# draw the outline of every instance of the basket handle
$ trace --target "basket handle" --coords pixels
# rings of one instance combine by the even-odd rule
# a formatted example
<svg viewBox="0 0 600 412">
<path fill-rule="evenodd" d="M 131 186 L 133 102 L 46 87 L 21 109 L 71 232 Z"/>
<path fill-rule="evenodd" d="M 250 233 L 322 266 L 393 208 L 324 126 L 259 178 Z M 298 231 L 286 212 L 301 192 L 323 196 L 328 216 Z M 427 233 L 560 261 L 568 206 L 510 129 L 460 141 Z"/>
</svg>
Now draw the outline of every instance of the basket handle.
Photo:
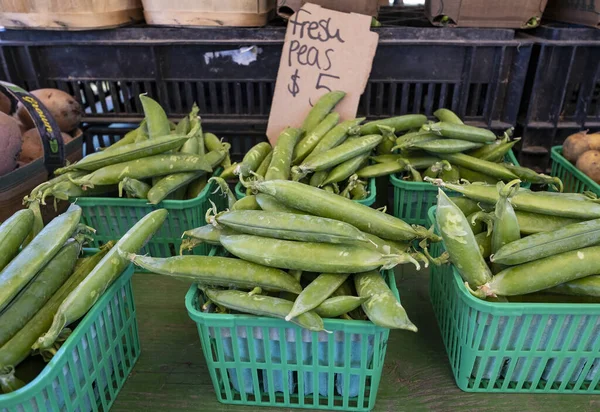
<svg viewBox="0 0 600 412">
<path fill-rule="evenodd" d="M 60 130 L 55 120 L 47 109 L 38 98 L 20 87 L 4 81 L 0 81 L 0 91 L 5 93 L 19 101 L 25 108 L 31 117 L 38 131 L 41 138 L 44 151 L 44 164 L 50 175 L 58 168 L 64 166 L 65 162 L 64 143 Z"/>
</svg>

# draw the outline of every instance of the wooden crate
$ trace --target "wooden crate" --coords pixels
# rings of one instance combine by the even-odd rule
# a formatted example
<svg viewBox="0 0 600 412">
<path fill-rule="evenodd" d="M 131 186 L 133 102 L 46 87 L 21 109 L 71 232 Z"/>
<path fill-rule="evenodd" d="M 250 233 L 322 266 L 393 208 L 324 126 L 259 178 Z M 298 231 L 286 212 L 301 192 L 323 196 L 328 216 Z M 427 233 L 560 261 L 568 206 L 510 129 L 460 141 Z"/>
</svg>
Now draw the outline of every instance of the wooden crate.
<svg viewBox="0 0 600 412">
<path fill-rule="evenodd" d="M 157 25 L 182 26 L 264 26 L 274 14 L 276 4 L 276 0 L 222 0 L 218 1 L 204 0 L 143 0 L 144 14 L 147 23 Z"/>
<path fill-rule="evenodd" d="M 0 25 L 9 28 L 76 30 L 106 28 L 119 26 L 142 20 L 143 14 L 141 0 L 0 0 Z"/>
</svg>

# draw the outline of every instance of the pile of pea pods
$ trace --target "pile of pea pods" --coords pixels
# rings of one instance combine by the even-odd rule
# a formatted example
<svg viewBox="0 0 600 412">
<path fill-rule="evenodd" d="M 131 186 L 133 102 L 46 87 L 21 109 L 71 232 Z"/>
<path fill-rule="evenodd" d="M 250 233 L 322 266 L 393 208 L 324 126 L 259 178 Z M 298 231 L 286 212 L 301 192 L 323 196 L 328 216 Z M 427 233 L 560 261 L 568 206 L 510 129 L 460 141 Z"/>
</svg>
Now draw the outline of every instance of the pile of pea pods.
<svg viewBox="0 0 600 412">
<path fill-rule="evenodd" d="M 38 202 L 45 205 L 47 197 L 53 197 L 54 201 L 87 196 L 109 196 L 118 192 L 119 197 L 126 196 L 130 198 L 146 199 L 150 204 L 157 204 L 166 199 L 182 200 L 195 198 L 202 192 L 212 172 L 220 167 L 228 167 L 231 163 L 229 159 L 230 144 L 221 142 L 214 134 L 203 132 L 196 104 L 189 114 L 176 124 L 169 121 L 163 108 L 154 100 L 144 95 L 140 95 L 145 117 L 139 126 L 125 135 L 122 139 L 102 151 L 88 155 L 80 161 L 55 170 L 56 177 L 34 189 L 24 200 L 30 204 Z"/>
</svg>

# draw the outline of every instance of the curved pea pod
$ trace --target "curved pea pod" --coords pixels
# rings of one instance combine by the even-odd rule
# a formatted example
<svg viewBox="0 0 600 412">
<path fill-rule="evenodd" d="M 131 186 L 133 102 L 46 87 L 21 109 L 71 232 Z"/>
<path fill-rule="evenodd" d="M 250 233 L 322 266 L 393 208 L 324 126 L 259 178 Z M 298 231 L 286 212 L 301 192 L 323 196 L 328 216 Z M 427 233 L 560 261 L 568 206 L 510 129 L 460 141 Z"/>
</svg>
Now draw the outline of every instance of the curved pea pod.
<svg viewBox="0 0 600 412">
<path fill-rule="evenodd" d="M 265 194 L 260 193 L 256 195 L 256 201 L 261 209 L 268 212 L 280 212 L 293 213 L 297 214 L 306 215 L 307 213 L 298 209 L 291 208 L 280 202 L 272 196 Z"/>
<path fill-rule="evenodd" d="M 313 129 L 304 136 L 293 149 L 293 164 L 298 164 L 304 160 L 313 150 L 324 136 L 338 123 L 340 116 L 338 113 L 330 113 Z"/>
<path fill-rule="evenodd" d="M 498 179 L 511 181 L 519 178 L 514 173 L 503 166 L 496 163 L 491 162 L 475 158 L 461 153 L 447 154 L 438 153 L 437 155 L 453 164 L 483 173 Z"/>
<path fill-rule="evenodd" d="M 263 160 L 257 169 L 255 173 L 260 176 L 265 177 L 270 165 L 271 161 L 272 160 L 274 151 L 270 151 L 267 155 Z"/>
<path fill-rule="evenodd" d="M 271 212 L 247 210 L 248 211 L 237 211 L 223 212 L 216 215 L 214 219 L 219 225 L 223 225 L 235 231 L 252 235 L 268 237 L 277 239 L 292 240 L 307 242 L 336 243 L 368 242 L 366 236 L 356 228 L 349 224 L 331 219 L 308 215 L 279 212 Z"/>
<path fill-rule="evenodd" d="M 264 159 L 272 150 L 271 145 L 267 142 L 260 142 L 249 150 L 245 155 L 242 161 L 236 169 L 235 173 L 245 177 L 250 175 L 250 173 L 256 171 L 259 166 Z"/>
<path fill-rule="evenodd" d="M 493 222 L 493 218 L 489 217 L 489 214 L 480 210 L 467 216 L 467 220 L 474 235 L 476 235 L 482 232 L 488 227 L 487 232 L 491 232 L 490 227 Z"/>
<path fill-rule="evenodd" d="M 475 235 L 476 241 L 479 247 L 480 252 L 483 258 L 485 259 L 489 258 L 492 253 L 492 236 L 486 232 L 482 232 Z"/>
<path fill-rule="evenodd" d="M 576 219 L 545 215 L 530 212 L 516 211 L 516 213 L 520 229 L 522 234 L 527 235 L 543 232 L 547 232 L 556 230 L 571 224 L 581 222 L 581 219 Z"/>
<path fill-rule="evenodd" d="M 327 151 L 318 154 L 304 161 L 301 165 L 297 167 L 302 175 L 316 171 L 326 170 L 343 162 L 364 153 L 368 153 L 380 143 L 382 139 L 382 135 L 369 135 L 347 141 L 340 145 Z"/>
<path fill-rule="evenodd" d="M 164 276 L 187 279 L 203 285 L 242 288 L 250 290 L 257 286 L 267 291 L 285 291 L 299 294 L 302 290 L 300 283 L 285 271 L 260 265 L 235 258 L 223 257 L 213 257 L 189 255 L 164 258 L 155 258 L 128 253 L 125 257 L 139 267 Z"/>
<path fill-rule="evenodd" d="M 286 321 L 290 321 L 291 319 L 316 308 L 318 306 L 324 301 L 345 282 L 349 275 L 347 274 L 338 274 L 322 273 L 306 287 L 300 293 L 294 302 L 293 307 L 285 318 Z"/>
<path fill-rule="evenodd" d="M 260 295 L 252 295 L 244 292 L 233 290 L 223 290 L 205 289 L 205 293 L 208 299 L 217 304 L 236 311 L 262 316 L 284 319 L 289 312 L 293 305 L 292 302 L 278 298 Z M 325 330 L 322 318 L 312 311 L 309 311 L 291 320 L 292 323 L 309 330 L 317 332 Z"/>
<path fill-rule="evenodd" d="M 432 132 L 444 137 L 448 138 L 464 140 L 481 143 L 494 142 L 497 138 L 496 136 L 492 131 L 485 129 L 467 125 L 442 122 L 430 124 L 424 124 L 422 128 L 423 130 Z"/>
<path fill-rule="evenodd" d="M 123 146 L 116 150 L 108 152 L 104 151 L 91 154 L 85 157 L 80 161 L 65 167 L 57 169 L 55 173 L 60 174 L 75 170 L 84 170 L 90 172 L 112 165 L 118 164 L 157 155 L 182 146 L 189 138 L 187 136 L 171 135 L 166 135 L 155 139 L 137 143 L 135 143 Z"/>
<path fill-rule="evenodd" d="M 232 164 L 228 167 L 224 168 L 223 172 L 220 175 L 220 177 L 226 180 L 232 179 L 236 177 L 236 174 L 233 172 L 238 168 L 239 164 L 237 162 Z"/>
<path fill-rule="evenodd" d="M 464 124 L 463 122 L 455 113 L 448 109 L 442 108 L 440 108 L 433 113 L 435 117 L 441 121 L 442 122 L 456 124 Z"/>
<path fill-rule="evenodd" d="M 369 299 L 362 304 L 362 308 L 372 322 L 378 326 L 391 329 L 402 329 L 417 332 L 417 328 L 409 319 L 404 308 L 396 299 L 392 292 L 378 271 L 370 271 L 369 272 L 356 274 L 354 276 L 354 283 L 359 297 Z"/>
<path fill-rule="evenodd" d="M 29 209 L 24 209 L 16 212 L 9 218 L 0 225 L 0 271 L 5 268 L 18 253 L 21 245 L 30 233 L 33 227 L 34 221 L 34 212 Z"/>
<path fill-rule="evenodd" d="M 149 213 L 141 219 L 129 230 L 125 234 L 94 268 L 88 275 L 64 300 L 55 314 L 52 324 L 46 334 L 40 337 L 32 349 L 50 349 L 64 328 L 87 313 L 105 291 L 129 264 L 128 260 L 120 255 L 119 252 L 137 253 L 162 225 L 168 214 L 166 209 L 159 209 Z"/>
<path fill-rule="evenodd" d="M 403 131 L 421 127 L 423 125 L 427 122 L 427 117 L 420 114 L 408 114 L 410 115 L 405 115 L 369 122 L 360 127 L 360 135 L 366 135 L 379 133 L 379 126 L 386 126 L 394 129 L 396 133 Z"/>
<path fill-rule="evenodd" d="M 45 265 L 53 258 L 76 228 L 79 223 L 82 211 L 80 207 L 72 204 L 67 211 L 55 218 L 18 254 L 0 272 L 0 313 L 19 292 L 38 272 L 41 268 Z"/>
<path fill-rule="evenodd" d="M 436 218 L 446 249 L 449 254 L 451 259 L 464 281 L 475 287 L 485 284 L 492 278 L 492 274 L 481 254 L 476 240 L 469 223 L 462 212 L 447 196 L 442 190 L 438 190 L 438 200 L 436 212 Z"/>
<path fill-rule="evenodd" d="M 339 296 L 331 297 L 327 299 L 314 309 L 314 312 L 323 318 L 336 318 L 353 311 L 358 308 L 368 300 L 368 297 L 344 296 Z"/>
<path fill-rule="evenodd" d="M 20 330 L 51 297 L 61 286 L 68 278 L 72 272 L 81 248 L 80 243 L 71 238 L 58 252 L 39 272 L 33 280 L 17 295 L 0 315 L 0 324 L 2 324 L 2 328 L 0 328 L 0 348 Z"/>
<path fill-rule="evenodd" d="M 504 140 L 504 139 L 482 147 L 474 151 L 467 153 L 471 156 L 479 158 L 483 160 L 494 162 L 498 162 L 502 161 L 505 157 L 511 150 L 511 149 L 522 139 L 518 138 L 511 141 L 507 140 L 509 139 Z"/>
<path fill-rule="evenodd" d="M 428 238 L 434 240 L 439 239 L 426 229 L 419 226 L 412 226 L 399 219 L 353 201 L 301 183 L 289 181 L 277 181 L 250 182 L 250 186 L 259 192 L 274 196 L 277 200 L 291 207 L 302 210 L 314 215 L 342 221 L 350 224 L 364 232 L 371 233 L 383 238 L 400 241 L 421 238 Z"/>
<path fill-rule="evenodd" d="M 511 296 L 531 293 L 550 288 L 571 281 L 600 273 L 600 261 L 598 257 L 600 253 L 600 245 L 581 249 L 569 251 L 515 266 L 508 267 L 496 275 L 488 282 L 480 287 L 476 291 L 470 290 L 475 296 L 482 298 L 486 296 Z"/>
<path fill-rule="evenodd" d="M 439 153 L 446 154 L 460 153 L 465 151 L 483 146 L 483 143 L 472 142 L 463 140 L 453 139 L 437 139 L 418 143 L 412 146 L 418 149 L 427 151 L 427 152 L 435 154 Z"/>
<path fill-rule="evenodd" d="M 136 179 L 126 177 L 119 183 L 118 187 L 119 193 L 119 197 L 123 197 L 123 190 L 129 197 L 143 199 L 147 198 L 148 192 L 152 187 L 146 183 Z"/>
<path fill-rule="evenodd" d="M 492 255 L 504 246 L 520 239 L 520 230 L 515 212 L 509 199 L 516 194 L 519 188 L 520 180 L 515 180 L 505 185 L 501 182 L 498 183 L 499 197 L 495 207 L 493 229 L 491 242 L 492 250 Z M 502 267 L 493 259 L 492 269 L 496 272 L 500 271 Z"/>
<path fill-rule="evenodd" d="M 521 264 L 553 255 L 594 245 L 600 243 L 600 219 L 595 219 L 565 226 L 556 230 L 534 234 L 508 244 L 497 250 L 491 258 L 492 262 L 511 265 Z"/>
<path fill-rule="evenodd" d="M 549 185 L 561 192 L 563 191 L 563 184 L 560 178 L 538 173 L 528 168 L 523 167 L 514 165 L 509 163 L 504 163 L 503 166 L 518 176 L 521 180 L 532 183 L 545 185 Z"/>
<path fill-rule="evenodd" d="M 139 97 L 144 111 L 149 138 L 153 139 L 160 136 L 164 136 L 169 134 L 171 130 L 170 123 L 164 110 L 156 101 L 145 95 L 141 94 Z"/>
<path fill-rule="evenodd" d="M 280 268 L 323 273 L 354 273 L 366 271 L 382 267 L 390 268 L 402 263 L 413 262 L 418 269 L 420 265 L 408 254 L 398 255 L 384 255 L 367 247 L 353 244 L 343 244 L 300 242 L 268 238 L 249 235 L 232 235 L 230 236 L 221 236 L 220 241 L 224 248 L 234 255 L 249 261 L 267 266 Z"/>
<path fill-rule="evenodd" d="M 593 275 L 561 284 L 545 290 L 545 292 L 552 293 L 576 296 L 587 296 L 600 297 L 600 275 Z"/>
<path fill-rule="evenodd" d="M 378 128 L 383 138 L 380 144 L 376 148 L 376 154 L 388 154 L 392 152 L 395 145 L 396 140 L 395 129 L 385 126 L 379 126 Z"/>
<path fill-rule="evenodd" d="M 256 195 L 250 195 L 236 201 L 231 208 L 231 210 L 261 210 L 261 208 L 257 201 Z"/>
<path fill-rule="evenodd" d="M 473 183 L 486 183 L 491 185 L 495 185 L 498 181 L 498 178 L 494 177 L 463 167 L 456 166 L 459 171 L 461 179 L 468 182 Z"/>
<path fill-rule="evenodd" d="M 282 179 L 285 180 L 289 178 L 292 159 L 294 149 L 302 133 L 302 129 L 292 128 L 288 127 L 280 134 L 274 147 L 272 159 L 265 175 L 266 180 Z"/>
<path fill-rule="evenodd" d="M 116 185 L 125 177 L 134 178 L 140 180 L 148 178 L 184 172 L 212 172 L 212 168 L 205 155 L 179 154 L 162 154 L 106 166 L 89 174 L 76 179 L 72 179 L 72 182 L 78 185 L 91 188 L 102 185 Z"/>
<path fill-rule="evenodd" d="M 301 128 L 306 132 L 309 133 L 319 125 L 333 109 L 344 97 L 346 93 L 342 91 L 331 91 L 321 96 L 311 109 L 304 120 Z"/>
<path fill-rule="evenodd" d="M 343 142 L 347 137 L 350 130 L 358 126 L 366 118 L 358 118 L 356 119 L 348 120 L 341 123 L 334 127 L 328 132 L 325 135 L 317 144 L 310 154 L 304 160 L 308 160 L 314 156 L 337 146 Z"/>
<path fill-rule="evenodd" d="M 333 168 L 329 171 L 327 177 L 320 185 L 323 186 L 332 183 L 336 183 L 341 182 L 348 178 L 356 172 L 365 162 L 368 158 L 370 154 L 369 152 L 365 152 L 340 164 Z"/>
</svg>

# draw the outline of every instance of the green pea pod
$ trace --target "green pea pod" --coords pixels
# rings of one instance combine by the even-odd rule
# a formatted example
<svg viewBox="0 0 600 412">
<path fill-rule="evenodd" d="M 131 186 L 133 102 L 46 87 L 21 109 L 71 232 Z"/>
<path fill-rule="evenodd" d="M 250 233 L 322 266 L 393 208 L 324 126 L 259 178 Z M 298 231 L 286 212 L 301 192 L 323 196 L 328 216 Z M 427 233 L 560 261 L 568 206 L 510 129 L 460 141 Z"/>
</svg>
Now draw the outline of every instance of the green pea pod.
<svg viewBox="0 0 600 412">
<path fill-rule="evenodd" d="M 225 158 L 220 165 L 225 169 L 231 166 L 231 161 L 230 157 L 229 152 L 231 145 L 227 143 L 223 143 L 217 136 L 211 133 L 203 133 L 204 143 L 206 151 L 208 152 L 221 149 L 226 149 L 227 153 Z"/>
<path fill-rule="evenodd" d="M 353 200 L 362 200 L 366 199 L 369 195 L 369 191 L 367 189 L 367 184 L 361 180 L 357 180 L 356 183 L 356 187 L 352 188 L 350 192 L 352 201 Z"/>
<path fill-rule="evenodd" d="M 437 118 L 442 122 L 456 124 L 463 124 L 462 120 L 453 112 L 448 109 L 442 108 L 440 108 L 433 113 L 436 118 Z"/>
<path fill-rule="evenodd" d="M 0 273 L 0 313 L 26 284 L 37 274 L 39 270 L 51 260 L 73 232 L 79 223 L 82 211 L 80 207 L 72 204 L 67 211 L 54 219 L 13 259 L 10 262 Z"/>
<path fill-rule="evenodd" d="M 369 159 L 377 163 L 396 163 L 401 159 L 406 157 L 406 155 L 402 154 L 389 154 L 385 155 L 371 156 Z"/>
<path fill-rule="evenodd" d="M 399 162 L 387 162 L 385 163 L 380 163 L 372 165 L 366 166 L 356 171 L 357 176 L 362 179 L 374 178 L 375 177 L 386 176 L 394 173 L 398 173 L 404 171 L 406 165 Z"/>
<path fill-rule="evenodd" d="M 146 183 L 136 179 L 126 177 L 118 184 L 119 193 L 119 197 L 122 197 L 124 190 L 129 197 L 143 199 L 147 198 L 148 192 L 152 187 Z"/>
<path fill-rule="evenodd" d="M 505 185 L 501 182 L 498 183 L 499 197 L 495 207 L 493 229 L 491 242 L 492 248 L 492 254 L 496 253 L 504 246 L 520 239 L 520 230 L 516 214 L 509 199 L 518 192 L 520 180 L 515 180 Z M 492 268 L 496 274 L 503 268 L 497 262 L 493 261 Z"/>
<path fill-rule="evenodd" d="M 46 206 L 46 199 L 49 195 L 55 198 L 55 206 L 56 204 L 56 200 L 65 200 L 74 199 L 80 197 L 87 197 L 101 195 L 111 193 L 116 191 L 118 187 L 114 184 L 108 185 L 101 185 L 94 187 L 82 187 L 70 181 L 64 181 L 46 189 L 41 198 L 41 204 Z"/>
<path fill-rule="evenodd" d="M 348 274 L 336 274 L 322 273 L 305 288 L 300 293 L 296 299 L 291 310 L 285 318 L 286 321 L 290 321 L 291 319 L 316 308 L 318 306 L 324 301 L 336 290 L 341 286 L 348 277 Z"/>
<path fill-rule="evenodd" d="M 475 158 L 461 153 L 445 154 L 438 153 L 437 155 L 443 159 L 447 160 L 452 164 L 456 165 L 480 172 L 501 180 L 511 181 L 519 178 L 514 173 L 505 167 L 496 163 L 491 162 Z"/>
<path fill-rule="evenodd" d="M 140 127 L 132 130 L 128 132 L 121 138 L 116 142 L 109 146 L 103 149 L 104 152 L 109 152 L 117 149 L 125 145 L 131 144 L 136 142 L 137 137 L 140 130 Z"/>
<path fill-rule="evenodd" d="M 220 177 L 226 180 L 228 180 L 232 179 L 236 177 L 235 170 L 240 166 L 237 162 L 232 164 L 228 167 L 226 167 L 220 175 Z"/>
<path fill-rule="evenodd" d="M 307 161 L 318 154 L 333 148 L 339 145 L 347 138 L 349 131 L 360 124 L 366 118 L 359 118 L 345 121 L 332 128 L 317 144 L 310 154 L 303 160 Z"/>
<path fill-rule="evenodd" d="M 186 195 L 186 199 L 194 199 L 198 197 L 202 193 L 208 182 L 208 177 L 205 173 L 188 184 Z"/>
<path fill-rule="evenodd" d="M 474 287 L 481 286 L 487 282 L 492 278 L 492 274 L 486 263 L 481 255 L 478 245 L 469 223 L 462 212 L 448 197 L 442 190 L 438 190 L 438 200 L 436 212 L 436 220 L 447 251 L 453 264 L 455 265 L 463 280 L 467 282 Z"/>
<path fill-rule="evenodd" d="M 265 180 L 285 180 L 289 179 L 294 148 L 296 145 L 302 133 L 302 129 L 292 128 L 286 128 L 279 136 L 273 151 L 273 155 L 268 169 L 265 175 Z"/>
<path fill-rule="evenodd" d="M 162 107 L 156 101 L 145 95 L 141 94 L 139 98 L 142 104 L 145 116 L 146 124 L 148 131 L 149 138 L 152 139 L 162 136 L 169 135 L 171 130 L 170 124 L 166 114 Z"/>
<path fill-rule="evenodd" d="M 522 139 L 518 138 L 511 141 L 508 139 L 503 139 L 484 146 L 468 153 L 471 156 L 476 157 L 480 159 L 485 160 L 492 162 L 498 162 L 502 161 L 509 152 L 510 152 L 514 145 L 518 143 Z"/>
<path fill-rule="evenodd" d="M 261 208 L 257 201 L 256 195 L 250 195 L 236 201 L 230 208 L 232 210 L 261 210 Z"/>
<path fill-rule="evenodd" d="M 523 167 L 514 165 L 510 163 L 505 163 L 502 165 L 518 176 L 521 180 L 532 183 L 545 185 L 549 185 L 561 192 L 563 191 L 563 184 L 560 178 L 538 173 L 528 168 Z"/>
<path fill-rule="evenodd" d="M 176 128 L 175 129 L 175 133 L 181 135 L 185 135 L 190 132 L 191 127 L 190 126 L 190 120 L 189 116 L 186 116 L 180 120 L 177 124 Z"/>
<path fill-rule="evenodd" d="M 233 234 L 234 232 L 230 229 L 222 227 L 217 227 L 211 224 L 208 224 L 203 226 L 183 232 L 182 237 L 190 237 L 212 245 L 220 245 L 220 236 L 225 233 L 229 233 Z"/>
<path fill-rule="evenodd" d="M 463 140 L 453 139 L 438 139 L 434 140 L 430 140 L 423 142 L 416 143 L 412 147 L 434 154 L 440 153 L 445 154 L 449 154 L 465 152 L 465 151 L 483 146 L 483 143 L 472 142 Z"/>
<path fill-rule="evenodd" d="M 486 143 L 495 141 L 497 137 L 492 131 L 485 129 L 467 125 L 443 122 L 440 122 L 432 124 L 424 124 L 422 128 L 423 130 L 432 132 L 444 137 L 448 138 L 471 141 L 471 142 Z"/>
<path fill-rule="evenodd" d="M 492 236 L 486 232 L 482 232 L 475 235 L 476 241 L 479 247 L 480 252 L 483 258 L 486 259 L 490 257 L 492 253 Z"/>
<path fill-rule="evenodd" d="M 360 127 L 360 135 L 366 135 L 379 133 L 379 126 L 386 126 L 394 129 L 396 133 L 407 130 L 423 126 L 427 121 L 427 117 L 420 114 L 411 114 L 400 116 L 369 122 Z"/>
<path fill-rule="evenodd" d="M 313 150 L 319 142 L 338 122 L 340 117 L 338 113 L 330 113 L 311 131 L 307 133 L 298 143 L 295 147 L 293 153 L 293 164 L 298 164 L 304 160 Z"/>
<path fill-rule="evenodd" d="M 270 165 L 271 161 L 273 157 L 273 151 L 271 151 L 264 159 L 259 166 L 256 171 L 256 174 L 260 176 L 265 177 Z"/>
<path fill-rule="evenodd" d="M 545 290 L 544 292 L 568 295 L 579 296 L 587 296 L 600 297 L 600 275 L 593 275 L 561 284 Z"/>
<path fill-rule="evenodd" d="M 256 200 L 260 208 L 261 209 L 268 212 L 280 212 L 293 213 L 297 214 L 306 215 L 307 213 L 303 211 L 289 207 L 276 200 L 274 197 L 266 194 L 260 193 L 256 195 Z"/>
<path fill-rule="evenodd" d="M 331 91 L 321 96 L 311 109 L 304 121 L 301 128 L 308 133 L 312 132 L 325 118 L 344 97 L 346 93 L 342 91 Z"/>
<path fill-rule="evenodd" d="M 459 182 L 461 178 L 460 171 L 458 167 L 453 167 L 451 164 L 450 167 L 443 167 L 440 173 L 439 177 L 444 181 L 453 183 L 457 183 Z"/>
<path fill-rule="evenodd" d="M 0 225 L 0 273 L 13 259 L 18 253 L 21 245 L 26 238 L 31 233 L 34 223 L 34 212 L 29 209 L 24 209 L 16 212 L 9 218 Z"/>
<path fill-rule="evenodd" d="M 105 291 L 129 264 L 128 260 L 120 255 L 119 252 L 137 253 L 162 225 L 168 214 L 166 209 L 158 209 L 149 213 L 137 222 L 115 245 L 87 276 L 64 300 L 55 314 L 52 324 L 47 333 L 40 337 L 32 349 L 42 350 L 51 348 L 57 338 L 64 328 L 84 315 L 96 302 Z"/>
<path fill-rule="evenodd" d="M 249 150 L 244 157 L 241 163 L 236 170 L 236 174 L 238 174 L 244 177 L 250 176 L 251 172 L 255 172 L 265 158 L 272 150 L 271 145 L 267 142 L 260 142 Z"/>
<path fill-rule="evenodd" d="M 326 179 L 322 182 L 321 186 L 327 185 L 331 183 L 336 183 L 341 182 L 348 178 L 356 172 L 365 162 L 368 158 L 370 154 L 369 152 L 365 152 L 340 164 L 333 168 L 329 171 Z"/>
<path fill-rule="evenodd" d="M 32 227 L 30 232 L 23 242 L 22 247 L 27 246 L 39 233 L 43 229 L 44 225 L 42 213 L 40 208 L 41 198 L 35 198 L 32 200 L 28 201 L 28 209 L 32 211 L 34 216 L 33 223 Z M 5 266 L 0 261 L 0 270 Z M 2 244 L 1 239 L 0 244 Z"/>
<path fill-rule="evenodd" d="M 233 290 L 223 290 L 205 289 L 205 293 L 208 299 L 217 304 L 236 311 L 254 314 L 254 315 L 271 317 L 283 319 L 289 312 L 293 305 L 292 302 L 282 299 L 273 297 L 258 295 L 251 295 L 244 292 Z M 311 310 L 291 320 L 291 322 L 306 329 L 317 332 L 324 331 L 323 319 Z"/>
<path fill-rule="evenodd" d="M 407 315 L 405 310 L 387 285 L 379 272 L 375 271 L 371 271 L 363 273 L 354 274 L 354 283 L 359 297 L 369 299 L 362 304 L 362 308 L 373 323 L 378 326 L 391 329 L 402 329 L 417 332 L 417 327 L 410 320 Z"/>
<path fill-rule="evenodd" d="M 366 297 L 346 296 L 335 296 L 327 299 L 314 309 L 314 312 L 323 318 L 335 318 L 351 312 L 358 308 L 370 298 Z"/>
<path fill-rule="evenodd" d="M 16 377 L 14 373 L 15 372 L 14 367 L 10 366 L 0 368 L 0 393 L 7 394 L 16 391 L 22 388 L 26 385 L 23 381 Z"/>
<path fill-rule="evenodd" d="M 430 132 L 420 131 L 418 132 L 408 133 L 397 138 L 395 144 L 392 148 L 392 150 L 400 150 L 404 151 L 409 150 L 417 150 L 417 145 L 428 142 L 438 140 L 440 139 L 439 136 Z"/>
<path fill-rule="evenodd" d="M 476 212 L 482 210 L 477 202 L 466 197 L 454 197 L 450 199 L 463 213 L 466 217 Z"/>
<path fill-rule="evenodd" d="M 312 175 L 309 182 L 310 186 L 315 187 L 322 187 L 324 182 L 327 178 L 330 172 L 330 170 L 324 170 L 313 173 Z"/>
<path fill-rule="evenodd" d="M 394 133 L 395 130 L 393 128 L 385 126 L 379 126 L 378 128 L 383 138 L 381 142 L 376 149 L 376 153 L 380 155 L 388 154 L 392 152 L 395 145 L 396 140 L 396 136 Z"/>
<path fill-rule="evenodd" d="M 561 217 L 539 214 L 530 212 L 516 211 L 518 221 L 521 232 L 524 235 L 528 235 L 543 232 L 553 231 L 574 223 L 581 222 L 580 219 L 565 218 Z"/>
<path fill-rule="evenodd" d="M 461 179 L 470 183 L 486 183 L 491 185 L 495 185 L 498 181 L 498 179 L 494 177 L 463 167 L 457 166 L 456 167 L 459 171 Z"/>
</svg>

